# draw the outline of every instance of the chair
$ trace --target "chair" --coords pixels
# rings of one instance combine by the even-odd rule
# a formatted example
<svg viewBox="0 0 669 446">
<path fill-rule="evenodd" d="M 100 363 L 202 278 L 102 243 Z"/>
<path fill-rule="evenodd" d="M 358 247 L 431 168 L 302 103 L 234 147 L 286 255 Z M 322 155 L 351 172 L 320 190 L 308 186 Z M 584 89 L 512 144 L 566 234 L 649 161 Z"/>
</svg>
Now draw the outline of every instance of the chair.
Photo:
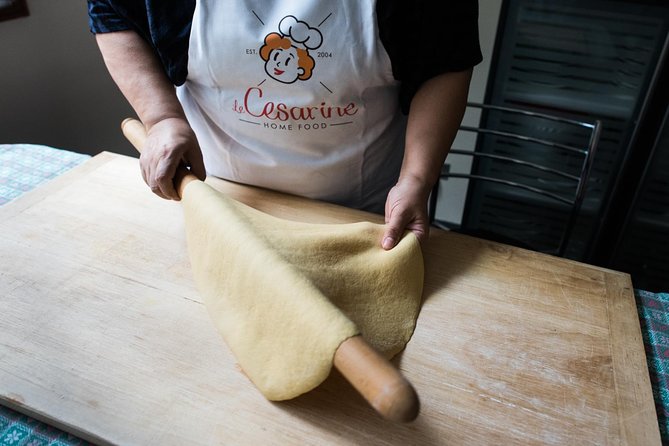
<svg viewBox="0 0 669 446">
<path fill-rule="evenodd" d="M 600 121 L 586 122 L 525 109 L 469 103 L 463 124 L 430 197 L 429 211 L 432 224 L 439 227 L 563 257 L 567 252 L 583 204 L 589 176 L 601 129 Z M 465 203 L 462 214 L 440 215 L 440 209 L 451 193 L 457 195 L 458 186 Z M 480 119 L 477 125 L 464 125 L 472 114 L 478 114 Z M 458 147 L 467 139 L 472 147 L 466 150 Z M 447 214 L 452 205 L 448 205 L 443 213 Z M 456 191 L 449 192 L 449 186 Z"/>
</svg>

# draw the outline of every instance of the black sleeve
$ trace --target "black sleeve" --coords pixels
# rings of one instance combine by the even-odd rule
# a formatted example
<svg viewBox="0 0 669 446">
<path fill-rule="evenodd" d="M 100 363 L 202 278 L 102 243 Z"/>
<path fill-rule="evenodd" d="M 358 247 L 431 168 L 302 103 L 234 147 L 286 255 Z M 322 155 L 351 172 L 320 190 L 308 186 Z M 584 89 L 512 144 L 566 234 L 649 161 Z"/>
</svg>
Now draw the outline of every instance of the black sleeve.
<svg viewBox="0 0 669 446">
<path fill-rule="evenodd" d="M 411 1 L 377 0 L 377 16 L 380 38 L 391 60 L 394 77 L 401 82 L 400 93 L 400 104 L 403 112 L 408 113 L 412 98 L 423 82 L 445 72 L 463 71 L 472 67 L 482 61 L 478 31 L 478 0 L 415 0 Z"/>
<path fill-rule="evenodd" d="M 158 56 L 168 76 L 174 85 L 180 85 L 185 82 L 187 75 L 188 48 L 191 26 L 196 0 L 88 0 L 89 24 L 92 33 L 99 33 L 119 31 L 131 29 L 135 31 L 151 45 Z"/>
<path fill-rule="evenodd" d="M 131 28 L 124 18 L 120 16 L 108 1 L 104 0 L 88 0 L 88 5 L 89 27 L 92 33 L 96 34 L 126 30 L 131 29 Z"/>
</svg>

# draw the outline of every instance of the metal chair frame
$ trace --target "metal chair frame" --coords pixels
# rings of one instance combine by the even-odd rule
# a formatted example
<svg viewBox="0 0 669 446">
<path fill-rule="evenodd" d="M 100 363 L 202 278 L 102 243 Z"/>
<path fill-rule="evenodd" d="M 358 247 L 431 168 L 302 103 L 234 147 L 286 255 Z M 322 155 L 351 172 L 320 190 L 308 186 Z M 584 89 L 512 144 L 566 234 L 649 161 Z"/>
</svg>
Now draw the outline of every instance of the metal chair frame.
<svg viewBox="0 0 669 446">
<path fill-rule="evenodd" d="M 583 203 L 593 160 L 601 133 L 601 122 L 597 120 L 590 122 L 581 121 L 518 108 L 484 104 L 469 102 L 466 107 L 480 109 L 484 112 L 493 111 L 529 116 L 559 123 L 565 123 L 590 130 L 590 136 L 587 147 L 577 147 L 548 140 L 520 134 L 492 129 L 475 127 L 462 125 L 459 130 L 479 134 L 496 136 L 507 139 L 528 142 L 582 155 L 583 159 L 579 177 L 550 167 L 535 163 L 496 154 L 484 153 L 477 151 L 479 143 L 474 151 L 453 149 L 449 153 L 468 156 L 475 158 L 486 158 L 520 165 L 559 176 L 576 183 L 574 196 L 570 199 L 536 187 L 505 179 L 482 175 L 453 173 L 442 171 L 440 178 L 457 178 L 501 184 L 526 190 L 552 199 L 572 207 L 558 247 L 554 254 L 563 257 Z M 439 181 L 435 184 L 430 198 L 429 213 L 431 223 L 438 227 L 453 229 L 446 227 L 435 219 Z"/>
</svg>

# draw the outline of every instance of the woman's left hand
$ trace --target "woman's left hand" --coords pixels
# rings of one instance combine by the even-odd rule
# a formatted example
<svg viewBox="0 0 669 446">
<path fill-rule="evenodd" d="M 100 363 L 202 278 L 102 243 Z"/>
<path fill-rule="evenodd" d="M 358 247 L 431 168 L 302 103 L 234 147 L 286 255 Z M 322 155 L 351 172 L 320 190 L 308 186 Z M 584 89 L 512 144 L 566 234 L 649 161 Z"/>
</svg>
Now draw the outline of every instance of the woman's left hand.
<svg viewBox="0 0 669 446">
<path fill-rule="evenodd" d="M 434 77 L 424 82 L 412 99 L 408 119 L 404 157 L 398 182 L 390 191 L 386 201 L 385 212 L 386 228 L 381 242 L 384 249 L 392 249 L 399 241 L 406 230 L 413 232 L 421 243 L 427 239 L 429 231 L 428 200 L 433 184 L 438 181 L 445 158 L 453 142 L 464 113 L 472 69 L 468 69 L 460 72 L 447 72 Z"/>
<path fill-rule="evenodd" d="M 429 232 L 429 221 L 427 209 L 427 201 L 432 188 L 419 178 L 412 177 L 401 178 L 396 185 L 389 191 L 385 207 L 385 217 L 386 227 L 382 240 L 382 247 L 387 250 L 391 249 L 396 246 L 406 230 L 413 232 L 421 243 L 427 239 Z"/>
</svg>

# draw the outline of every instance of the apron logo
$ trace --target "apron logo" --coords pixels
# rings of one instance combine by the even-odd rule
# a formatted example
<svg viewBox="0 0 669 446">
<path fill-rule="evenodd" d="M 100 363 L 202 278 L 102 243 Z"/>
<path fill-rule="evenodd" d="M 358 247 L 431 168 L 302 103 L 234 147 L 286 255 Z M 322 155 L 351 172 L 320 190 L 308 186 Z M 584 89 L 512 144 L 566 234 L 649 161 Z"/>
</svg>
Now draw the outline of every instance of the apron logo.
<svg viewBox="0 0 669 446">
<path fill-rule="evenodd" d="M 279 22 L 279 33 L 273 32 L 265 35 L 264 44 L 260 49 L 260 56 L 265 62 L 265 72 L 272 78 L 282 83 L 290 84 L 300 80 L 306 80 L 311 77 L 315 64 L 314 58 L 309 54 L 309 50 L 315 50 L 321 46 L 323 38 L 319 30 L 310 26 L 305 22 L 297 20 L 294 16 L 288 15 Z"/>
<path fill-rule="evenodd" d="M 321 81 L 317 81 L 329 94 L 314 91 L 314 98 L 306 101 L 289 97 L 284 100 L 285 85 L 295 84 L 292 88 L 309 90 L 317 87 L 312 76 L 316 65 L 315 58 L 322 57 L 332 58 L 332 52 L 313 52 L 323 45 L 323 36 L 319 29 L 334 13 L 330 13 L 314 28 L 307 23 L 299 20 L 293 15 L 286 15 L 278 23 L 278 32 L 270 32 L 265 35 L 263 44 L 259 50 L 246 48 L 245 55 L 259 55 L 264 63 L 264 71 L 271 78 L 284 85 L 272 85 L 263 90 L 267 77 L 254 86 L 248 86 L 243 97 L 233 98 L 231 108 L 241 122 L 274 131 L 316 131 L 353 124 L 360 109 L 357 103 L 348 99 L 343 101 L 327 86 Z M 250 11 L 264 28 L 265 23 L 255 11 Z M 301 85 L 296 81 L 305 81 L 311 79 L 310 82 Z M 329 95 L 336 95 L 334 101 L 327 99 Z M 323 99 L 317 100 L 318 95 L 326 95 Z"/>
</svg>

